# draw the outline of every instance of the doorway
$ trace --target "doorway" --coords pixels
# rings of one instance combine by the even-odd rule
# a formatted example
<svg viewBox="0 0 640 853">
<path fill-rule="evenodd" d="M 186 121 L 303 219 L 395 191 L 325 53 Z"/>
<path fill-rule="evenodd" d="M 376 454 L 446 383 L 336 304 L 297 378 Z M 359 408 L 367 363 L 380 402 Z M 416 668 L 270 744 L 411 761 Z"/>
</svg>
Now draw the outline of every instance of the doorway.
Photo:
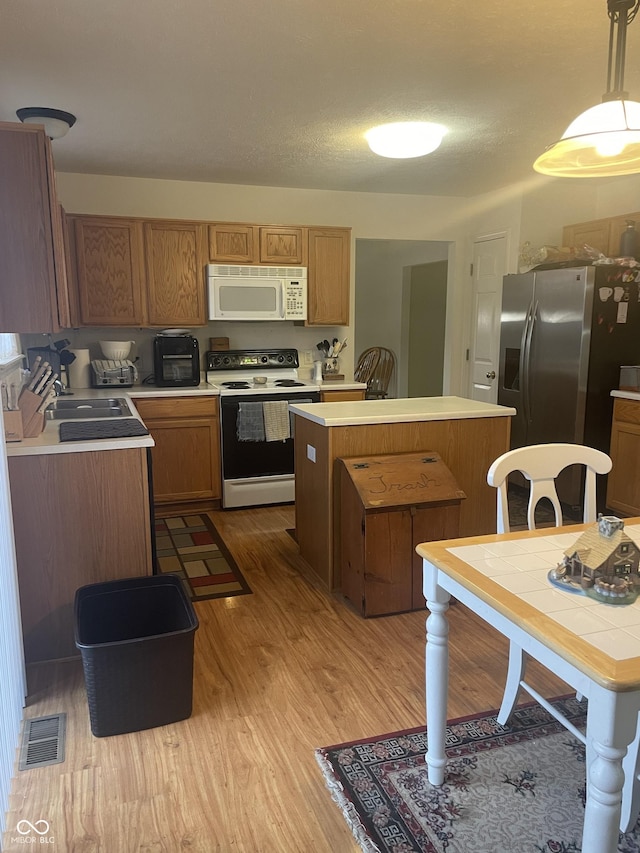
<svg viewBox="0 0 640 853">
<path fill-rule="evenodd" d="M 423 388 L 427 372 L 440 374 L 429 379 L 429 388 L 439 387 L 440 391 L 431 391 L 429 395 L 442 393 L 442 376 L 444 357 L 444 337 L 446 321 L 446 289 L 449 243 L 444 241 L 382 240 L 356 239 L 355 262 L 355 361 L 366 348 L 373 346 L 385 346 L 395 353 L 397 361 L 396 372 L 389 396 L 401 397 L 425 395 L 421 392 L 409 394 L 409 377 L 411 372 L 413 389 Z M 437 367 L 422 350 L 426 324 L 437 330 L 434 340 L 442 336 L 442 360 Z M 434 288 L 439 295 L 436 300 L 428 295 L 435 277 Z M 426 369 L 431 362 L 431 371 Z"/>
</svg>

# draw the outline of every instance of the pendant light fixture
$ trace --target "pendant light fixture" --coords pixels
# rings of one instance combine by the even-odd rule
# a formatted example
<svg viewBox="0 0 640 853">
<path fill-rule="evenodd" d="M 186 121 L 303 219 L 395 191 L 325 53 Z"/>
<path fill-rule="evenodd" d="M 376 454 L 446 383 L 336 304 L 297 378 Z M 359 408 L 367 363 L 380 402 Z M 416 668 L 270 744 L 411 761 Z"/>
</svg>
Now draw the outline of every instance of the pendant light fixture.
<svg viewBox="0 0 640 853">
<path fill-rule="evenodd" d="M 607 0 L 607 9 L 610 22 L 607 87 L 601 103 L 585 111 L 570 124 L 560 140 L 547 147 L 534 163 L 534 169 L 543 174 L 560 177 L 605 177 L 640 172 L 640 103 L 628 99 L 628 94 L 624 89 L 624 74 L 627 25 L 634 20 L 640 4 L 640 0 Z"/>
<path fill-rule="evenodd" d="M 18 109 L 16 113 L 17 117 L 24 123 L 43 124 L 47 135 L 51 139 L 56 139 L 64 136 L 68 131 L 76 122 L 76 117 L 71 113 L 57 109 L 40 107 L 28 107 Z"/>
</svg>

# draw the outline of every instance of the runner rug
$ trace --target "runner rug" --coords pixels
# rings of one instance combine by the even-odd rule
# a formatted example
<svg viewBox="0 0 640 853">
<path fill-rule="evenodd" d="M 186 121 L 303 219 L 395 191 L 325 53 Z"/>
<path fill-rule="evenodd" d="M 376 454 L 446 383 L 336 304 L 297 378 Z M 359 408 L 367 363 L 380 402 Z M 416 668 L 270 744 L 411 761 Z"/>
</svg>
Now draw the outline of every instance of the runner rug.
<svg viewBox="0 0 640 853">
<path fill-rule="evenodd" d="M 571 853 L 580 852 L 585 798 L 585 753 L 583 745 L 536 703 L 516 710 L 508 728 L 498 725 L 495 711 L 450 722 L 447 728 L 447 768 L 444 786 L 434 787 L 428 781 L 424 755 L 428 744 L 424 727 L 316 750 L 316 756 L 328 787 L 362 849 L 367 852 L 410 853 Z M 578 703 L 574 697 L 553 700 L 578 728 L 585 728 L 586 703 Z M 618 852 L 625 853 L 640 852 L 640 821 L 632 832 L 620 837 Z"/>
<path fill-rule="evenodd" d="M 158 573 L 176 573 L 184 580 L 185 586 L 193 601 L 227 597 L 251 593 L 251 590 L 210 519 L 203 513 L 160 519 L 156 519 L 155 530 Z"/>
</svg>

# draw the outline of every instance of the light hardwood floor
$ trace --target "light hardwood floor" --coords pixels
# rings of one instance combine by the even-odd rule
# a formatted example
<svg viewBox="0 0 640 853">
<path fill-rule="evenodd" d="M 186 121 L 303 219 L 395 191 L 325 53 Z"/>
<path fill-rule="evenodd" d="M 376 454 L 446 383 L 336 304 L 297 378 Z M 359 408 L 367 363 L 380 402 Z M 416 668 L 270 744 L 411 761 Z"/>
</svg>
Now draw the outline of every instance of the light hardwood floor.
<svg viewBox="0 0 640 853">
<path fill-rule="evenodd" d="M 254 594 L 195 604 L 200 626 L 195 639 L 194 711 L 190 719 L 165 727 L 108 738 L 91 736 L 80 662 L 54 664 L 31 669 L 28 718 L 66 710 L 68 717 L 67 757 L 63 764 L 20 772 L 14 777 L 3 850 L 24 852 L 25 844 L 15 842 L 17 821 L 47 819 L 54 842 L 48 849 L 62 853 L 113 853 L 195 851 L 199 853 L 343 853 L 359 850 L 337 806 L 331 800 L 314 757 L 314 748 L 424 724 L 424 659 L 425 611 L 364 620 L 338 595 L 326 594 L 305 571 L 292 538 L 284 531 L 295 523 L 292 506 L 210 513 L 251 586 Z M 460 604 L 451 607 L 451 672 L 449 718 L 499 706 L 506 669 L 506 642 Z M 566 692 L 567 686 L 533 665 L 528 678 L 547 696 Z"/>
</svg>

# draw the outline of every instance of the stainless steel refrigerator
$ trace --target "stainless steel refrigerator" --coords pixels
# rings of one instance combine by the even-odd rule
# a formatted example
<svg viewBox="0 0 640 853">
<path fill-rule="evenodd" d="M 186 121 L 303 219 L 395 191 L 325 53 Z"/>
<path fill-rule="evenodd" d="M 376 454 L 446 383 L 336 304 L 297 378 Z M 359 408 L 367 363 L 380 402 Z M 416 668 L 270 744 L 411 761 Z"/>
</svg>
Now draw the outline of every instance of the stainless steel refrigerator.
<svg viewBox="0 0 640 853">
<path fill-rule="evenodd" d="M 541 270 L 505 277 L 503 281 L 498 402 L 516 408 L 518 414 L 512 418 L 511 447 L 551 442 L 565 442 L 585 444 L 608 452 L 613 404 L 610 392 L 618 387 L 620 365 L 640 363 L 640 308 L 639 271 L 617 266 L 604 265 Z M 575 508 L 582 503 L 582 479 L 576 470 L 566 469 L 558 483 L 559 498 Z M 605 483 L 603 477 L 598 489 L 599 509 L 604 509 Z"/>
</svg>

